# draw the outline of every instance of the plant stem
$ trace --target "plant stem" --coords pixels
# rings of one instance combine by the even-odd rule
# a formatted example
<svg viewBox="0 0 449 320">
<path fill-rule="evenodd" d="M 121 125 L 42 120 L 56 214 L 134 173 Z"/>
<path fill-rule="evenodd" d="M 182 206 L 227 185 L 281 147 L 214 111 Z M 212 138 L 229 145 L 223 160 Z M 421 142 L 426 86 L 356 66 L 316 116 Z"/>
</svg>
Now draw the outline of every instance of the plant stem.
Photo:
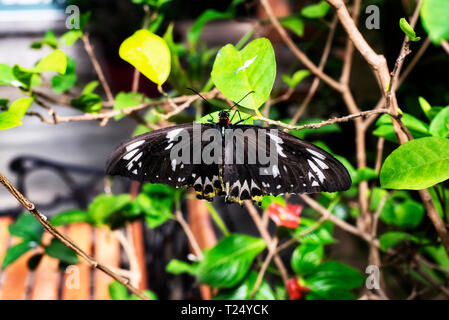
<svg viewBox="0 0 449 320">
<path fill-rule="evenodd" d="M 225 236 L 228 236 L 230 233 L 223 220 L 212 204 L 208 202 L 206 202 L 206 205 L 209 211 L 212 218 L 216 224 L 220 229 Z"/>
</svg>

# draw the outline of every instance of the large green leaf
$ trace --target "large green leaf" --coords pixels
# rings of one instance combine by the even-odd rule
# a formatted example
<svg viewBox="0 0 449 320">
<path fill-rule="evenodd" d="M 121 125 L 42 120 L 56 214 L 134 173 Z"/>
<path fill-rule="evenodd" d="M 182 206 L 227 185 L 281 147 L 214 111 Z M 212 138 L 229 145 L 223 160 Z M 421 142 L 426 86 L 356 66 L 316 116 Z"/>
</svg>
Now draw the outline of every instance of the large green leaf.
<svg viewBox="0 0 449 320">
<path fill-rule="evenodd" d="M 55 238 L 53 238 L 49 245 L 45 247 L 45 254 L 68 264 L 77 264 L 78 262 L 78 258 L 75 252 L 70 248 L 65 245 L 59 240 Z"/>
<path fill-rule="evenodd" d="M 67 58 L 64 52 L 58 49 L 59 50 L 55 50 L 45 57 L 39 61 L 36 65 L 33 70 L 38 73 L 46 72 L 55 71 L 61 74 L 65 74 L 67 66 Z"/>
<path fill-rule="evenodd" d="M 50 223 L 54 226 L 68 225 L 69 224 L 81 222 L 90 222 L 88 213 L 82 210 L 76 209 L 72 209 L 74 210 L 65 211 L 58 214 L 54 216 L 50 219 Z"/>
<path fill-rule="evenodd" d="M 430 128 L 429 129 L 430 133 L 434 136 L 438 136 L 444 138 L 445 138 L 449 137 L 449 106 L 447 106 L 439 112 L 433 119 L 430 124 Z"/>
<path fill-rule="evenodd" d="M 194 49 L 197 43 L 205 24 L 210 21 L 220 19 L 233 18 L 233 12 L 221 12 L 212 9 L 208 9 L 201 14 L 197 19 L 189 31 L 187 35 L 187 39 Z"/>
<path fill-rule="evenodd" d="M 388 156 L 383 165 L 380 174 L 380 181 L 383 188 L 396 189 L 408 189 L 415 190 L 424 189 L 432 186 L 449 178 L 449 139 L 437 137 L 427 137 L 409 141 L 395 150 Z"/>
<path fill-rule="evenodd" d="M 9 231 L 12 236 L 16 236 L 25 239 L 23 240 L 34 241 L 40 244 L 42 236 L 44 230 L 42 225 L 38 222 L 34 216 L 29 213 L 25 213 L 20 216 L 13 224 L 8 227 Z"/>
<path fill-rule="evenodd" d="M 403 113 L 401 120 L 408 130 L 409 129 L 413 137 L 418 138 L 422 137 L 429 136 L 429 129 L 428 125 L 424 122 L 409 114 Z M 372 133 L 377 136 L 383 137 L 390 141 L 397 142 L 396 134 L 395 134 L 392 122 L 391 116 L 384 114 L 376 121 L 377 129 Z"/>
<path fill-rule="evenodd" d="M 110 216 L 114 213 L 124 208 L 128 204 L 129 204 L 131 199 L 129 194 L 113 195 L 109 195 L 103 194 L 96 197 L 93 202 L 89 206 L 88 211 L 90 216 L 90 220 L 96 225 L 99 226 L 105 224 Z"/>
<path fill-rule="evenodd" d="M 434 43 L 439 44 L 443 40 L 449 40 L 449 25 L 448 21 L 449 13 L 449 1 L 445 0 L 423 0 L 420 12 L 422 24 L 424 28 L 428 33 L 430 38 Z"/>
<path fill-rule="evenodd" d="M 204 252 L 204 258 L 200 263 L 198 267 L 198 278 L 200 282 L 208 284 L 214 287 L 227 288 L 234 286 L 244 278 L 248 271 L 254 259 L 266 246 L 265 242 L 261 239 L 241 234 L 232 234 L 222 239 L 210 250 Z"/>
<path fill-rule="evenodd" d="M 252 109 L 258 109 L 268 98 L 272 89 L 276 74 L 276 62 L 273 48 L 269 40 L 265 38 L 259 38 L 251 42 L 243 49 L 239 51 L 231 44 L 222 47 L 217 54 L 213 67 L 211 75 L 215 86 L 228 98 L 234 101 L 238 101 L 252 90 L 256 92 L 249 95 L 240 103 L 244 107 Z"/>
<path fill-rule="evenodd" d="M 250 271 L 245 279 L 237 286 L 233 288 L 220 290 L 218 294 L 214 298 L 214 300 L 247 300 L 251 298 L 251 294 L 257 280 L 257 273 L 253 271 Z M 254 297 L 255 300 L 274 300 L 276 299 L 273 291 L 270 286 L 266 281 L 267 280 L 262 280 L 258 290 L 255 294 Z"/>
<path fill-rule="evenodd" d="M 1 112 L 0 115 L 0 130 L 4 130 L 8 129 L 21 125 L 22 123 L 21 119 L 14 114 L 9 112 Z"/>
<path fill-rule="evenodd" d="M 380 218 L 385 222 L 399 227 L 406 228 L 413 228 L 418 226 L 421 222 L 425 212 L 424 208 L 422 204 L 412 199 L 409 194 L 403 191 L 397 191 L 390 196 L 386 201 L 382 209 L 380 214 Z"/>
<path fill-rule="evenodd" d="M 379 239 L 380 248 L 385 251 L 394 246 L 406 240 L 410 240 L 416 242 L 417 242 L 417 238 L 414 236 L 410 234 L 403 232 L 389 232 L 382 234 L 382 235 Z"/>
<path fill-rule="evenodd" d="M 166 81 L 170 73 L 170 51 L 165 41 L 160 37 L 144 29 L 142 29 L 137 31 L 123 42 L 120 47 L 119 52 L 120 57 L 132 65 L 148 78 L 156 84 L 161 85 Z"/>
<path fill-rule="evenodd" d="M 4 269 L 19 258 L 24 254 L 33 248 L 36 247 L 37 243 L 33 241 L 30 241 L 26 240 L 18 244 L 11 246 L 7 251 L 4 257 L 2 264 L 2 269 Z"/>
<path fill-rule="evenodd" d="M 13 102 L 10 106 L 8 110 L 8 112 L 13 114 L 19 118 L 20 119 L 22 119 L 31 105 L 34 100 L 33 98 L 29 97 L 22 97 Z"/>
<path fill-rule="evenodd" d="M 121 110 L 130 107 L 136 106 L 143 103 L 144 99 L 142 94 L 138 93 L 130 92 L 131 93 L 119 92 L 115 98 L 114 105 L 114 110 Z M 125 114 L 119 114 L 121 115 L 117 115 L 113 118 L 116 120 L 119 120 L 126 116 Z"/>
<path fill-rule="evenodd" d="M 322 299 L 352 299 L 352 296 L 349 291 L 362 285 L 363 281 L 362 275 L 355 269 L 347 265 L 334 261 L 329 261 L 318 266 L 313 273 L 305 279 L 306 285 L 311 291 L 311 297 L 307 296 L 308 300 L 312 297 L 318 297 Z"/>
<path fill-rule="evenodd" d="M 6 64 L 0 63 L 0 85 L 9 85 L 16 86 L 21 83 L 16 79 L 16 78 L 13 73 L 13 68 L 10 66 Z"/>
<path fill-rule="evenodd" d="M 313 271 L 320 263 L 322 259 L 324 254 L 324 250 L 323 246 L 319 244 L 309 243 L 304 243 L 296 248 L 292 255 L 291 261 L 291 265 L 296 274 L 301 275 L 307 275 L 313 272 Z"/>
</svg>

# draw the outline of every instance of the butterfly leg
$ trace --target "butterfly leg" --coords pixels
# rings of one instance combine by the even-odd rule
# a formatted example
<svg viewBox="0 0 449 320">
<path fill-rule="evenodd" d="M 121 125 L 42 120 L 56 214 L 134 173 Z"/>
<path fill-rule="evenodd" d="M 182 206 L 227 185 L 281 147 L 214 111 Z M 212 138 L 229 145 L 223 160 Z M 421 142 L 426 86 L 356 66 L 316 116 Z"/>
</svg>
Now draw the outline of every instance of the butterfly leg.
<svg viewBox="0 0 449 320">
<path fill-rule="evenodd" d="M 254 116 L 250 116 L 250 117 L 244 119 L 240 119 L 239 121 L 234 124 L 235 125 L 240 124 L 238 123 L 244 122 L 252 118 Z"/>
</svg>

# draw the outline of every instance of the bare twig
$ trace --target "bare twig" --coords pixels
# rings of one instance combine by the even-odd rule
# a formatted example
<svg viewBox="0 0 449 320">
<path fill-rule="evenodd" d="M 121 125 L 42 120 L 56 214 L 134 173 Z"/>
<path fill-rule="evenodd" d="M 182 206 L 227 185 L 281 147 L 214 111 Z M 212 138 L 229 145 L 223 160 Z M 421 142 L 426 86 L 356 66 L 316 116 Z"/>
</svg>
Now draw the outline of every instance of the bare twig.
<svg viewBox="0 0 449 320">
<path fill-rule="evenodd" d="M 33 215 L 43 226 L 49 233 L 59 240 L 65 245 L 74 251 L 79 256 L 86 261 L 87 261 L 89 265 L 102 271 L 114 279 L 122 284 L 133 293 L 142 299 L 149 300 L 149 298 L 141 291 L 129 283 L 131 281 L 117 274 L 108 267 L 99 262 L 85 252 L 75 243 L 70 239 L 61 233 L 49 223 L 46 216 L 45 216 L 36 209 L 34 204 L 32 203 L 14 187 L 4 175 L 0 173 L 0 181 L 9 192 L 19 201 L 21 205 Z"/>
<path fill-rule="evenodd" d="M 277 237 L 274 237 L 271 242 L 268 246 L 268 253 L 263 263 L 259 272 L 254 286 L 252 290 L 250 295 L 250 299 L 253 299 L 259 288 L 261 284 L 266 271 L 272 259 L 276 253 L 276 247 L 279 241 Z"/>
<path fill-rule="evenodd" d="M 187 222 L 184 218 L 182 213 L 181 210 L 177 209 L 175 213 L 176 217 L 176 219 L 180 224 L 184 231 L 189 241 L 193 251 L 195 255 L 199 260 L 203 260 L 203 254 L 201 249 L 196 239 Z"/>
<path fill-rule="evenodd" d="M 101 83 L 104 90 L 109 103 L 113 103 L 114 99 L 114 97 L 110 88 L 107 82 L 102 69 L 96 57 L 93 47 L 90 42 L 89 37 L 90 36 L 87 33 L 83 34 L 82 39 L 86 51 L 89 56 L 93 66 L 98 76 L 100 83 Z"/>
</svg>

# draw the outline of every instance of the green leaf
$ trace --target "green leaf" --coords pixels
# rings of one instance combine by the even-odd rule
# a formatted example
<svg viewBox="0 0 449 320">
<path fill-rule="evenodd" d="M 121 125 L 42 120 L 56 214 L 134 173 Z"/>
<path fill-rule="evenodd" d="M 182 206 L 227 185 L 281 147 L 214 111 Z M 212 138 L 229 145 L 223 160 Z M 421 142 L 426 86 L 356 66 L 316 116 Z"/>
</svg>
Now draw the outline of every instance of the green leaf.
<svg viewBox="0 0 449 320">
<path fill-rule="evenodd" d="M 281 195 L 277 196 L 271 195 L 267 195 L 262 198 L 261 207 L 264 210 L 266 210 L 272 202 L 275 202 L 285 206 L 285 200 Z"/>
<path fill-rule="evenodd" d="M 136 106 L 141 104 L 144 102 L 144 98 L 142 94 L 133 92 L 127 93 L 123 92 L 119 92 L 115 98 L 114 106 L 114 110 L 121 110 L 130 107 Z M 119 120 L 126 116 L 125 114 L 115 115 L 114 118 L 115 120 Z"/>
<path fill-rule="evenodd" d="M 68 90 L 73 87 L 76 83 L 77 79 L 76 72 L 76 64 L 75 60 L 69 57 L 67 57 L 67 64 L 66 73 L 64 74 L 58 74 L 54 76 L 51 80 L 52 87 L 54 92 L 59 94 L 64 92 Z"/>
<path fill-rule="evenodd" d="M 146 30 L 142 29 L 137 31 L 123 42 L 120 47 L 119 52 L 120 57 L 132 65 L 148 78 L 156 84 L 161 85 L 166 81 L 170 73 L 170 51 L 165 41 L 160 37 Z"/>
<path fill-rule="evenodd" d="M 332 237 L 331 230 L 328 229 L 326 223 L 323 223 L 322 225 L 313 231 L 308 233 L 300 238 L 301 243 L 305 243 L 318 244 L 322 245 L 329 244 L 336 242 L 336 240 Z M 316 221 L 308 218 L 301 217 L 300 224 L 294 231 L 294 236 L 298 236 L 304 233 L 308 229 L 313 226 L 317 223 Z"/>
<path fill-rule="evenodd" d="M 330 8 L 330 5 L 325 1 L 323 0 L 318 3 L 309 5 L 305 7 L 301 10 L 301 13 L 304 17 L 313 19 L 318 18 L 322 18 L 326 15 Z"/>
<path fill-rule="evenodd" d="M 302 37 L 304 33 L 304 22 L 300 17 L 295 15 L 296 16 L 292 16 L 281 19 L 280 20 L 281 25 L 295 33 L 297 36 Z"/>
<path fill-rule="evenodd" d="M 415 242 L 417 241 L 417 238 L 410 234 L 403 232 L 389 232 L 382 234 L 382 235 L 379 239 L 380 248 L 385 251 L 394 246 L 406 240 L 411 240 Z"/>
<path fill-rule="evenodd" d="M 373 190 L 371 195 L 370 210 L 374 211 L 378 209 L 379 206 L 381 201 L 388 193 L 389 192 L 385 190 L 377 187 L 376 186 Z"/>
<path fill-rule="evenodd" d="M 449 139 L 437 137 L 427 137 L 409 141 L 399 147 L 390 154 L 385 161 L 381 169 L 380 176 L 380 183 L 383 188 L 396 189 L 405 189 L 418 190 L 430 187 L 449 178 Z"/>
<path fill-rule="evenodd" d="M 445 0 L 423 0 L 420 11 L 421 21 L 424 28 L 429 35 L 430 39 L 436 44 L 438 44 L 443 40 L 449 40 L 449 25 L 447 22 L 447 18 L 449 15 L 449 2 Z"/>
<path fill-rule="evenodd" d="M 128 300 L 128 295 L 127 288 L 123 285 L 117 281 L 113 281 L 108 287 L 109 294 L 111 299 L 114 300 Z"/>
<path fill-rule="evenodd" d="M 19 118 L 14 114 L 9 112 L 1 112 L 0 115 L 0 130 L 4 130 L 8 129 L 21 125 L 22 123 L 21 119 Z"/>
<path fill-rule="evenodd" d="M 51 48 L 53 49 L 57 49 L 58 45 L 58 40 L 53 31 L 52 30 L 48 30 L 45 35 L 43 39 L 39 41 L 34 42 L 31 44 L 31 48 L 34 49 L 41 49 L 43 45 L 47 45 Z"/>
<path fill-rule="evenodd" d="M 83 34 L 81 30 L 71 30 L 66 32 L 60 37 L 59 42 L 61 45 L 70 47 L 71 46 L 76 43 L 77 40 L 81 38 Z"/>
<path fill-rule="evenodd" d="M 12 246 L 7 250 L 2 263 L 2 269 L 4 269 L 15 261 L 31 249 L 35 247 L 36 247 L 37 243 L 33 241 L 28 241 L 26 240 L 18 244 Z"/>
<path fill-rule="evenodd" d="M 429 131 L 433 136 L 438 136 L 444 138 L 445 138 L 449 137 L 449 129 L 447 125 L 449 124 L 449 106 L 447 106 L 441 110 L 433 119 L 430 124 Z"/>
<path fill-rule="evenodd" d="M 425 211 L 423 205 L 420 203 L 411 199 L 409 194 L 405 192 L 395 192 L 387 199 L 382 209 L 380 214 L 380 218 L 385 222 L 399 227 L 406 228 L 414 228 L 418 226 L 421 222 L 423 218 Z"/>
<path fill-rule="evenodd" d="M 187 273 L 192 275 L 196 275 L 197 268 L 197 265 L 195 265 L 189 264 L 183 261 L 175 259 L 172 259 L 168 264 L 166 267 L 166 271 L 170 273 L 178 275 L 179 274 L 183 273 Z"/>
<path fill-rule="evenodd" d="M 446 252 L 442 244 L 438 246 L 424 246 L 422 249 L 423 251 L 433 258 L 435 262 L 439 264 L 441 266 L 449 270 L 449 257 Z"/>
<path fill-rule="evenodd" d="M 104 194 L 97 196 L 89 206 L 88 211 L 90 219 L 96 226 L 100 226 L 106 224 L 109 217 L 114 213 L 122 209 L 130 203 L 131 199 L 129 194 L 114 195 L 109 195 Z"/>
<path fill-rule="evenodd" d="M 147 225 L 150 228 L 155 228 L 163 224 L 169 220 L 173 217 L 172 211 L 173 201 L 173 197 L 161 197 L 163 198 L 156 197 L 152 197 L 146 194 L 140 193 L 136 200 L 139 207 L 142 212 L 144 212 Z"/>
<path fill-rule="evenodd" d="M 239 104 L 247 108 L 255 110 L 259 108 L 269 97 L 275 79 L 276 71 L 276 64 L 273 47 L 268 39 L 264 38 L 260 38 L 250 42 L 245 48 L 239 51 L 231 44 L 222 47 L 217 54 L 213 67 L 211 75 L 215 85 L 229 100 L 238 101 L 249 92 L 256 91 L 248 96 Z"/>
<path fill-rule="evenodd" d="M 197 43 L 205 24 L 213 20 L 222 19 L 233 18 L 233 12 L 220 12 L 216 10 L 212 9 L 208 9 L 201 14 L 197 19 L 189 31 L 187 35 L 187 39 L 193 48 L 195 48 Z"/>
<path fill-rule="evenodd" d="M 324 250 L 323 246 L 319 244 L 309 243 L 304 243 L 297 247 L 293 253 L 291 260 L 291 264 L 292 268 L 296 274 L 301 275 L 307 275 L 312 273 L 315 268 L 319 265 L 324 255 Z"/>
<path fill-rule="evenodd" d="M 198 268 L 198 279 L 201 283 L 205 283 L 213 287 L 228 288 L 233 286 L 240 282 L 246 275 L 255 257 L 266 248 L 266 244 L 262 239 L 240 234 L 232 234 L 219 241 L 214 247 L 209 250 L 204 252 L 204 259 L 200 261 Z"/>
<path fill-rule="evenodd" d="M 42 236 L 44 230 L 41 224 L 37 221 L 35 217 L 29 213 L 24 213 L 16 220 L 14 224 L 13 224 L 8 227 L 9 231 L 12 236 L 16 236 L 28 241 L 34 241 L 40 244 Z"/>
<path fill-rule="evenodd" d="M 361 168 L 356 170 L 356 175 L 354 179 L 353 180 L 353 184 L 355 184 L 359 183 L 363 181 L 371 180 L 377 178 L 378 174 L 377 173 L 374 169 L 367 167 L 363 168 Z"/>
<path fill-rule="evenodd" d="M 32 70 L 23 68 L 17 65 L 15 65 L 12 69 L 13 74 L 14 76 L 23 87 L 27 89 L 33 87 L 31 86 L 35 86 L 40 85 L 40 79 L 38 74 L 37 74 Z M 13 85 L 16 86 L 20 86 L 18 85 Z"/>
<path fill-rule="evenodd" d="M 250 271 L 245 279 L 237 286 L 233 288 L 229 289 L 224 289 L 220 290 L 218 294 L 214 298 L 214 300 L 247 300 L 251 298 L 251 294 L 257 280 L 257 273 L 253 271 Z M 254 296 L 254 300 L 275 300 L 276 298 L 273 291 L 270 286 L 266 281 L 267 280 L 262 280 L 258 290 Z"/>
<path fill-rule="evenodd" d="M 65 54 L 62 50 L 57 49 L 52 52 L 48 55 L 39 61 L 34 68 L 33 71 L 37 73 L 48 72 L 55 71 L 61 74 L 65 74 L 67 66 L 67 58 Z"/>
<path fill-rule="evenodd" d="M 79 98 L 73 99 L 71 101 L 71 105 L 75 108 L 87 113 L 97 113 L 101 110 L 102 106 L 102 101 L 101 97 L 97 94 L 93 93 L 82 94 Z"/>
<path fill-rule="evenodd" d="M 153 292 L 150 290 L 143 290 L 143 293 L 151 300 L 158 300 L 157 295 Z M 142 300 L 141 298 L 135 295 L 132 295 L 128 297 L 128 300 Z"/>
<path fill-rule="evenodd" d="M 284 75 L 282 76 L 282 80 L 291 88 L 293 89 L 294 88 L 305 78 L 311 74 L 309 70 L 304 69 L 296 71 L 291 77 Z"/>
<path fill-rule="evenodd" d="M 1 85 L 15 86 L 16 87 L 20 85 L 20 83 L 16 78 L 13 73 L 13 69 L 10 65 L 0 63 L 0 85 Z"/>
<path fill-rule="evenodd" d="M 85 222 L 89 222 L 89 217 L 88 213 L 82 210 L 75 209 L 73 210 L 65 211 L 58 214 L 54 216 L 50 219 L 50 223 L 54 226 L 58 226 L 67 225 L 74 223 Z"/>
<path fill-rule="evenodd" d="M 31 105 L 34 100 L 34 98 L 28 97 L 22 97 L 13 102 L 8 109 L 9 113 L 13 114 L 19 118 L 20 119 L 22 119 Z"/>
<path fill-rule="evenodd" d="M 99 81 L 95 80 L 90 82 L 83 88 L 82 95 L 88 94 L 93 92 L 98 86 L 99 85 Z"/>
<path fill-rule="evenodd" d="M 416 34 L 412 27 L 409 24 L 405 18 L 401 18 L 399 22 L 399 25 L 402 31 L 406 34 L 410 41 L 419 41 L 420 39 L 420 37 L 416 37 Z"/>
<path fill-rule="evenodd" d="M 352 297 L 349 290 L 359 287 L 363 284 L 363 277 L 357 270 L 347 265 L 334 261 L 330 261 L 322 264 L 315 269 L 314 273 L 305 279 L 306 283 L 306 287 L 308 287 L 315 296 L 318 296 L 322 299 L 351 299 Z M 310 299 L 309 294 L 306 298 Z"/>
<path fill-rule="evenodd" d="M 404 124 L 410 131 L 413 137 L 418 138 L 424 137 L 430 135 L 429 130 L 429 126 L 424 122 L 407 113 L 403 113 L 401 120 Z M 394 142 L 398 142 L 394 131 L 391 116 L 384 114 L 375 122 L 378 127 L 373 133 L 374 135 L 383 137 Z"/>
<path fill-rule="evenodd" d="M 440 107 L 432 107 L 423 97 L 419 97 L 418 100 L 421 107 L 421 108 L 428 119 L 431 120 L 444 108 Z"/>
<path fill-rule="evenodd" d="M 55 238 L 53 238 L 48 246 L 45 247 L 45 254 L 68 264 L 73 265 L 78 263 L 78 258 L 75 252 L 70 248 L 65 245 L 59 240 Z"/>
</svg>

